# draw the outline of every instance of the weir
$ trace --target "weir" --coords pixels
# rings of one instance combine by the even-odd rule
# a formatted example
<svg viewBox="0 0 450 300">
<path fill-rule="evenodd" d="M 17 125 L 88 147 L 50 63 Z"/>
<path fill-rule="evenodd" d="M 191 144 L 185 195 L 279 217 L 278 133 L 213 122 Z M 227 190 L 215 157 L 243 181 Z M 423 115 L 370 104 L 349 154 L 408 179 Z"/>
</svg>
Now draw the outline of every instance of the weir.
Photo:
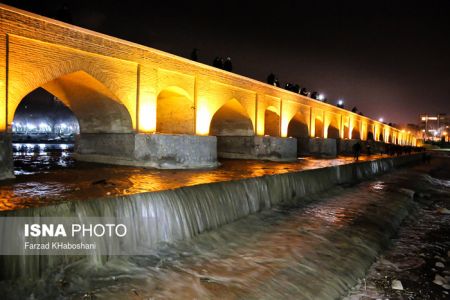
<svg viewBox="0 0 450 300">
<path fill-rule="evenodd" d="M 128 251 L 142 247 L 153 248 L 162 242 L 172 242 L 189 239 L 203 232 L 211 230 L 249 215 L 280 204 L 301 202 L 303 197 L 324 191 L 338 185 L 367 179 L 420 159 L 420 153 L 407 156 L 393 157 L 297 172 L 229 181 L 204 184 L 157 192 L 144 193 L 105 199 L 66 202 L 61 204 L 11 211 L 1 212 L 0 216 L 43 217 L 74 217 L 81 221 L 93 216 L 109 217 L 115 219 L 132 218 L 134 223 L 129 227 L 134 230 L 125 242 L 110 247 L 124 247 Z M 2 256 L 0 265 L 3 279 L 25 276 L 38 277 L 45 271 L 64 263 L 65 264 L 79 260 L 84 257 L 74 256 Z M 94 251 L 84 258 L 95 264 L 102 264 L 110 258 L 106 255 L 100 255 L 98 251 Z"/>
</svg>

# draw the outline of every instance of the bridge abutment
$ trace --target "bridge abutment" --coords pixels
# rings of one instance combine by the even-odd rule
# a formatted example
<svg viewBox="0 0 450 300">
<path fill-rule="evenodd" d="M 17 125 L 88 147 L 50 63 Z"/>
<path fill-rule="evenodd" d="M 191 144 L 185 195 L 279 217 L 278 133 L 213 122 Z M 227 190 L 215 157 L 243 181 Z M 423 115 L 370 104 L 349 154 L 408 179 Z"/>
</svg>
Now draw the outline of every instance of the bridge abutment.
<svg viewBox="0 0 450 300">
<path fill-rule="evenodd" d="M 12 142 L 11 134 L 7 133 L 0 133 L 0 180 L 2 180 L 14 178 L 13 167 L 12 145 L 11 140 Z"/>
<path fill-rule="evenodd" d="M 173 134 L 145 134 L 123 133 L 91 133 L 89 134 L 80 134 L 76 139 L 75 152 L 74 156 L 76 160 L 109 164 L 126 165 L 157 168 L 164 169 L 182 169 L 205 168 L 212 168 L 218 166 L 217 157 L 217 137 L 209 136 L 179 135 Z"/>
<path fill-rule="evenodd" d="M 297 142 L 295 138 L 284 138 L 268 136 L 217 136 L 217 142 L 218 156 L 222 158 L 239 159 L 255 159 L 277 161 L 295 161 L 297 158 Z"/>
</svg>

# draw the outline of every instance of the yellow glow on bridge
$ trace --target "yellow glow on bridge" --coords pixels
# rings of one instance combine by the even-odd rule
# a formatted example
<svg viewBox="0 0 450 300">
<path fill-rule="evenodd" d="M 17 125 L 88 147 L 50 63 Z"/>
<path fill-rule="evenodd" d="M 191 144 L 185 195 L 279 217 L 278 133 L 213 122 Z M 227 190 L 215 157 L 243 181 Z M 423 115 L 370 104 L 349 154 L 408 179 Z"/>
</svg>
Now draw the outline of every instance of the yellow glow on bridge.
<svg viewBox="0 0 450 300">
<path fill-rule="evenodd" d="M 209 135 L 220 131 L 230 135 L 265 135 L 286 137 L 351 138 L 367 139 L 369 130 L 377 141 L 382 134 L 384 140 L 406 144 L 414 140 L 410 133 L 400 133 L 397 129 L 332 105 L 325 103 L 248 78 L 195 62 L 167 53 L 39 16 L 0 4 L 0 20 L 3 25 L 0 29 L 0 132 L 7 130 L 7 124 L 12 122 L 16 108 L 24 97 L 38 87 L 44 87 L 63 100 L 68 98 L 69 107 L 79 119 L 82 132 L 125 133 L 129 132 Z M 220 123 L 220 128 L 213 128 L 213 122 Z M 90 79 L 91 84 L 87 84 L 86 78 Z"/>
<path fill-rule="evenodd" d="M 148 133 L 155 132 L 156 130 L 156 106 L 154 101 L 150 101 L 150 99 L 145 99 L 145 101 L 141 102 L 139 108 L 139 131 L 144 133 Z"/>
<path fill-rule="evenodd" d="M 209 134 L 209 130 L 211 117 L 211 113 L 208 109 L 207 107 L 203 106 L 197 108 L 197 116 L 196 129 L 196 133 L 199 135 L 207 135 Z"/>
</svg>

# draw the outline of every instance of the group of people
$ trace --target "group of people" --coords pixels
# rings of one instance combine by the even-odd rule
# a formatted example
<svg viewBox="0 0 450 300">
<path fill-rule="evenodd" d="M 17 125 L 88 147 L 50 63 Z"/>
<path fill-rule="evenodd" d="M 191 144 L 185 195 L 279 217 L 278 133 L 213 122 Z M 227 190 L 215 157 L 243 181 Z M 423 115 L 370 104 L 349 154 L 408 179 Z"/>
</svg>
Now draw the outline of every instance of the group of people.
<svg viewBox="0 0 450 300">
<path fill-rule="evenodd" d="M 233 68 L 232 64 L 231 57 L 226 57 L 225 59 L 222 57 L 216 57 L 213 61 L 213 66 L 220 69 L 226 70 L 231 72 Z M 199 61 L 199 49 L 195 48 L 194 48 L 191 53 L 190 58 L 191 60 L 195 61 Z"/>
<path fill-rule="evenodd" d="M 230 57 L 228 57 L 225 59 L 221 57 L 216 57 L 213 61 L 213 65 L 214 67 L 228 71 L 232 71 L 232 62 Z"/>
<path fill-rule="evenodd" d="M 379 150 L 380 155 L 385 154 L 389 156 L 399 156 L 403 154 L 410 154 L 413 152 L 425 151 L 422 147 L 405 146 L 390 144 L 384 144 Z M 356 142 L 352 147 L 353 155 L 355 160 L 358 161 L 360 156 L 362 152 L 363 146 L 360 142 Z M 371 142 L 367 142 L 365 146 L 366 153 L 369 157 L 372 153 Z"/>
</svg>

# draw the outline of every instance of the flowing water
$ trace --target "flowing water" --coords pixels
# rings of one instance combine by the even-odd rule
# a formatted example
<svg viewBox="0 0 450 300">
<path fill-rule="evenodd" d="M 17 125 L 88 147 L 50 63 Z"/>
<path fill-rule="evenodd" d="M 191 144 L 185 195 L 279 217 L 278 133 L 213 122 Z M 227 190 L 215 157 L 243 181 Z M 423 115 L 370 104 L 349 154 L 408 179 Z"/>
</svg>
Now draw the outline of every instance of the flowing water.
<svg viewBox="0 0 450 300">
<path fill-rule="evenodd" d="M 111 197 L 172 189 L 187 186 L 280 174 L 336 166 L 353 163 L 353 159 L 348 157 L 340 157 L 332 159 L 303 158 L 291 163 L 282 163 L 265 161 L 243 160 L 222 160 L 219 168 L 211 170 L 162 170 L 133 167 L 104 165 L 74 161 L 72 156 L 73 144 L 14 144 L 15 170 L 16 179 L 0 182 L 0 211 L 43 206 L 67 201 L 97 199 L 103 197 Z M 380 155 L 374 155 L 369 157 L 363 156 L 360 160 L 365 161 L 380 159 Z"/>
<path fill-rule="evenodd" d="M 395 160 L 387 159 L 299 172 L 292 172 L 248 179 L 192 186 L 174 190 L 139 194 L 87 201 L 66 202 L 56 205 L 4 212 L 9 215 L 55 216 L 59 214 L 83 217 L 91 215 L 119 216 L 130 215 L 136 217 L 135 240 L 151 249 L 151 254 L 143 256 L 112 257 L 100 259 L 94 255 L 79 259 L 63 257 L 59 260 L 42 257 L 4 257 L 1 265 L 4 278 L 21 277 L 0 282 L 0 290 L 6 299 L 247 299 L 335 299 L 344 295 L 361 278 L 380 252 L 390 243 L 390 239 L 406 216 L 419 205 L 399 188 L 412 186 L 416 190 L 425 189 L 429 184 L 429 176 L 417 169 L 401 169 L 364 182 L 356 182 L 393 169 L 400 160 L 406 162 L 414 157 L 402 157 Z M 139 218 L 150 213 L 155 216 L 154 224 L 139 224 Z"/>
</svg>

